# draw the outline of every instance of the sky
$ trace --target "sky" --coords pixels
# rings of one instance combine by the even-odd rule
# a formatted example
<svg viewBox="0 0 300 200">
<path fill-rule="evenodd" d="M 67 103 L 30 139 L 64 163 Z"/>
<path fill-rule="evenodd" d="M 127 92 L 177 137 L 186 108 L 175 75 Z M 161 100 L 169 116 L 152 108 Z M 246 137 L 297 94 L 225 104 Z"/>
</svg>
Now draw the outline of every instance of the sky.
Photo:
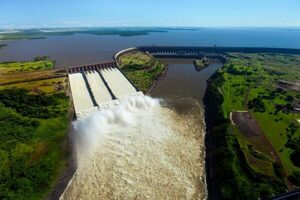
<svg viewBox="0 0 300 200">
<path fill-rule="evenodd" d="M 300 0 L 147 0 L 48 0 L 0 0 L 0 28 L 20 28 L 43 27 L 80 27 L 101 26 L 105 27 L 126 26 L 166 26 L 203 27 L 300 27 Z"/>
</svg>

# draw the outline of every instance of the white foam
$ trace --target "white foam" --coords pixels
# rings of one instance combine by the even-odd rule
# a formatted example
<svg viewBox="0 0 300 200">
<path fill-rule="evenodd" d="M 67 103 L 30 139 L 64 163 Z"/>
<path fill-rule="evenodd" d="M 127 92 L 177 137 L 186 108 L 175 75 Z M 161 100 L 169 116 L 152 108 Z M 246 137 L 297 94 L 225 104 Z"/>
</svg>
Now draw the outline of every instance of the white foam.
<svg viewBox="0 0 300 200">
<path fill-rule="evenodd" d="M 78 170 L 61 198 L 62 199 L 196 199 L 205 199 L 204 159 L 203 146 L 204 139 L 201 125 L 192 118 L 188 118 L 178 115 L 170 109 L 161 106 L 159 100 L 147 96 L 139 95 L 124 98 L 115 104 L 108 105 L 105 109 L 92 113 L 88 116 L 74 123 L 75 128 L 77 132 Z"/>
</svg>

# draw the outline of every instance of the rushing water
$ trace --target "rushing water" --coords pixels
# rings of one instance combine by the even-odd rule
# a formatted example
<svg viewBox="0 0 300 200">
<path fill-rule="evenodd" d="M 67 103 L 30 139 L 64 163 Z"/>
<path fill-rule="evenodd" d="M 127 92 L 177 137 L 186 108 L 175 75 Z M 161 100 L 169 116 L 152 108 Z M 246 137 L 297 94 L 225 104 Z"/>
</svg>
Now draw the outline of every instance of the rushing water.
<svg viewBox="0 0 300 200">
<path fill-rule="evenodd" d="M 75 122 L 77 137 L 78 170 L 61 198 L 66 200 L 73 199 L 205 199 L 206 195 L 205 174 L 205 149 L 204 144 L 205 126 L 201 101 L 205 91 L 206 80 L 222 65 L 216 62 L 200 72 L 196 72 L 191 60 L 174 60 L 161 60 L 168 63 L 168 72 L 165 78 L 159 81 L 158 85 L 151 95 L 158 98 L 144 97 L 132 97 L 120 102 L 120 106 L 113 106 L 105 110 L 94 113 L 86 118 Z"/>
<path fill-rule="evenodd" d="M 204 126 L 201 106 L 196 103 L 192 113 L 181 115 L 166 107 L 160 105 L 159 99 L 138 96 L 126 99 L 121 101 L 120 105 L 111 107 L 106 110 L 94 113 L 85 119 L 75 122 L 75 128 L 78 134 L 77 139 L 78 167 L 77 171 L 61 199 L 206 199 L 204 161 Z"/>
<path fill-rule="evenodd" d="M 200 72 L 195 71 L 191 60 L 162 60 L 169 64 L 165 79 L 159 81 L 151 96 L 160 100 L 148 97 L 123 100 L 118 107 L 112 107 L 107 110 L 95 113 L 83 120 L 75 123 L 77 134 L 77 148 L 79 167 L 69 186 L 61 199 L 201 199 L 205 199 L 204 142 L 204 123 L 202 99 L 205 92 L 207 79 L 222 65 L 217 63 L 211 65 Z M 300 48 L 300 36 L 299 31 L 264 29 L 239 30 L 235 29 L 202 29 L 195 31 L 171 31 L 167 33 L 153 33 L 147 36 L 122 37 L 116 36 L 102 36 L 78 34 L 71 36 L 57 36 L 39 40 L 30 40 L 1 42 L 9 45 L 0 50 L 0 62 L 6 61 L 29 60 L 39 55 L 46 55 L 56 60 L 56 67 L 77 65 L 110 60 L 115 52 L 128 47 L 146 45 L 188 45 L 197 46 L 201 45 L 271 47 Z"/>
</svg>

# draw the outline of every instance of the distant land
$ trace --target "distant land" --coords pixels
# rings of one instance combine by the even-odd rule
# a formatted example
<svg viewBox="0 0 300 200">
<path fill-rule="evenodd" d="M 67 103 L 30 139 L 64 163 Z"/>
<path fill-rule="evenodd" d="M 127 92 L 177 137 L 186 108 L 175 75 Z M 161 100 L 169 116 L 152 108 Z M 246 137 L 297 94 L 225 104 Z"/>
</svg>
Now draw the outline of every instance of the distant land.
<svg viewBox="0 0 300 200">
<path fill-rule="evenodd" d="M 167 32 L 171 30 L 189 30 L 191 31 L 201 29 L 199 28 L 136 28 L 132 27 L 132 28 L 127 27 L 125 28 L 50 28 L 32 29 L 8 30 L 0 29 L 0 40 L 13 40 L 36 39 L 44 39 L 49 36 L 66 35 L 82 34 L 103 35 L 115 35 L 127 37 L 132 36 L 147 35 L 151 33 L 163 33 Z"/>
<path fill-rule="evenodd" d="M 281 27 L 276 28 L 264 27 L 266 28 L 261 27 L 257 28 L 253 27 L 214 27 L 216 28 L 210 27 L 209 28 L 203 27 L 69 27 L 65 28 L 59 27 L 61 28 L 41 28 L 19 29 L 8 29 L 0 28 L 0 41 L 7 40 L 19 40 L 40 39 L 44 39 L 50 36 L 58 36 L 80 34 L 103 35 L 116 35 L 124 37 L 148 35 L 152 33 L 166 33 L 170 31 L 195 31 L 203 29 L 238 30 L 271 30 L 290 31 L 294 32 L 300 31 L 300 28 L 287 28 Z"/>
</svg>

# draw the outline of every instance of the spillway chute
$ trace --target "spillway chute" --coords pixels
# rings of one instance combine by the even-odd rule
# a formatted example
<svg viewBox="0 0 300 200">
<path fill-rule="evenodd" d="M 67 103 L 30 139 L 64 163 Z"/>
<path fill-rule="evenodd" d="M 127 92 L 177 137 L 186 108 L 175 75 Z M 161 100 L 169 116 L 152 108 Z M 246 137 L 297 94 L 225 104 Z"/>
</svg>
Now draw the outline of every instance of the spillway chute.
<svg viewBox="0 0 300 200">
<path fill-rule="evenodd" d="M 69 70 L 69 80 L 75 112 L 77 118 L 81 118 L 88 115 L 89 113 L 109 107 L 112 105 L 117 105 L 120 99 L 126 98 L 130 96 L 143 95 L 143 93 L 136 90 L 136 89 L 130 82 L 121 72 L 115 65 L 110 67 L 84 68 L 79 71 L 75 70 Z"/>
</svg>

